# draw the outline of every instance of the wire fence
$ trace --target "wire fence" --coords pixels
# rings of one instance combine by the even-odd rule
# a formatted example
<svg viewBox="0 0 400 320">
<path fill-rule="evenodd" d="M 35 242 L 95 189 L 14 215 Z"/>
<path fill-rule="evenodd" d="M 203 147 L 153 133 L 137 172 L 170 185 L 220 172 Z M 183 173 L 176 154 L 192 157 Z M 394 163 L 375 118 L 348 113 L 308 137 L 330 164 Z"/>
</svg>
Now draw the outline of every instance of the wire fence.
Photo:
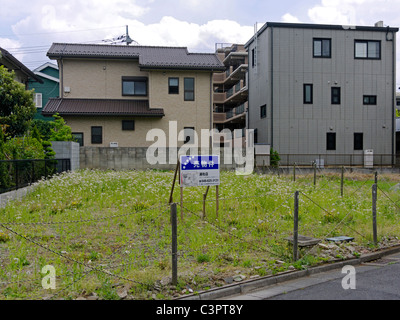
<svg viewBox="0 0 400 320">
<path fill-rule="evenodd" d="M 247 279 L 317 264 L 356 257 L 366 252 L 390 245 L 397 245 L 400 232 L 399 216 L 400 195 L 399 178 L 395 175 L 368 171 L 359 173 L 350 168 L 340 167 L 334 173 L 316 168 L 307 172 L 297 167 L 293 171 L 260 173 L 257 177 L 263 179 L 273 176 L 274 180 L 263 189 L 254 188 L 254 196 L 234 196 L 225 193 L 222 185 L 219 194 L 210 187 L 207 196 L 199 197 L 187 196 L 171 203 L 146 204 L 142 202 L 121 212 L 114 208 L 84 212 L 71 204 L 68 217 L 54 213 L 46 216 L 34 215 L 22 218 L 3 216 L 0 221 L 0 295 L 6 299 L 50 299 L 86 297 L 106 299 L 146 299 L 169 298 Z M 56 271 L 54 275 L 43 272 L 45 266 L 53 266 Z M 47 289 L 53 281 L 56 286 Z"/>
</svg>

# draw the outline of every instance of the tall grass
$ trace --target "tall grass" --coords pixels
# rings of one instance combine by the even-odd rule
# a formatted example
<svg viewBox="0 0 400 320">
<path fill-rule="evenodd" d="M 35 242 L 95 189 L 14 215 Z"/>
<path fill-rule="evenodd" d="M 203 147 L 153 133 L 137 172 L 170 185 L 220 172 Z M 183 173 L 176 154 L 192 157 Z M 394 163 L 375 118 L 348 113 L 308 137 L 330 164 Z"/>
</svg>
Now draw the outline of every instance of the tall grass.
<svg viewBox="0 0 400 320">
<path fill-rule="evenodd" d="M 210 188 L 207 198 L 205 218 L 202 213 L 204 188 L 183 188 L 183 211 L 178 213 L 178 266 L 179 282 L 178 289 L 172 290 L 163 281 L 171 275 L 171 231 L 168 201 L 174 172 L 146 171 L 111 171 L 85 170 L 60 174 L 49 180 L 38 182 L 34 191 L 22 200 L 9 202 L 0 212 L 0 299 L 41 299 L 45 297 L 72 299 L 80 295 L 89 295 L 95 292 L 104 299 L 118 299 L 116 291 L 120 285 L 128 286 L 130 297 L 138 299 L 148 299 L 153 297 L 168 298 L 181 292 L 187 282 L 196 290 L 206 287 L 224 284 L 224 277 L 240 272 L 248 276 L 267 275 L 292 267 L 296 268 L 325 261 L 320 250 L 302 251 L 301 263 L 294 263 L 288 238 L 293 234 L 293 193 L 300 190 L 300 207 L 299 230 L 301 234 L 325 240 L 328 236 L 347 235 L 355 238 L 353 245 L 368 249 L 373 248 L 372 239 L 371 187 L 375 175 L 346 175 L 343 198 L 340 189 L 340 175 L 319 175 L 316 186 L 311 175 L 298 175 L 295 183 L 290 175 L 261 175 L 237 176 L 232 172 L 222 172 L 219 193 L 219 207 L 217 216 L 215 188 Z M 391 188 L 399 181 L 389 175 L 379 177 L 378 223 L 380 240 L 398 237 L 399 231 L 398 192 Z M 47 265 L 55 266 L 57 278 L 57 290 L 43 290 L 41 269 Z M 174 201 L 181 204 L 179 188 L 175 188 Z"/>
</svg>

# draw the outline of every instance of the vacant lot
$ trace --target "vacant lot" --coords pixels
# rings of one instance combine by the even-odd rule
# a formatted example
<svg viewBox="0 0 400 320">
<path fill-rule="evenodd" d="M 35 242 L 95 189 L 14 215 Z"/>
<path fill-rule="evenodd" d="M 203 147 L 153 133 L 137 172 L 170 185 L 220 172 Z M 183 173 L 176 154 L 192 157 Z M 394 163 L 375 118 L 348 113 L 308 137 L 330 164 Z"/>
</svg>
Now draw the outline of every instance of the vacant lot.
<svg viewBox="0 0 400 320">
<path fill-rule="evenodd" d="M 178 286 L 171 286 L 171 232 L 169 199 L 174 173 L 154 171 L 106 171 L 86 170 L 72 173 L 66 173 L 38 183 L 34 192 L 21 201 L 13 201 L 0 211 L 0 299 L 75 299 L 79 297 L 107 299 L 166 299 L 253 277 L 257 277 L 338 259 L 343 259 L 397 243 L 397 237 L 400 233 L 398 175 L 384 174 L 378 176 L 377 226 L 379 244 L 372 242 L 372 187 L 375 177 L 373 173 L 352 173 L 346 170 L 342 181 L 340 171 L 333 173 L 318 172 L 316 182 L 312 173 L 297 172 L 295 179 L 292 174 L 236 176 L 234 172 L 222 172 L 217 203 L 215 187 L 210 188 L 205 206 L 207 214 L 203 217 L 203 198 L 206 188 L 184 188 L 181 207 L 180 188 L 176 186 L 173 199 L 178 205 Z M 299 261 L 293 261 L 291 245 L 286 238 L 291 236 L 293 231 L 293 207 L 294 191 L 300 191 L 299 210 L 299 233 L 322 240 L 319 245 L 301 249 Z M 52 266 L 55 271 L 55 289 L 44 289 L 43 284 L 49 274 L 42 273 L 43 266 Z M 351 243 L 337 244 L 324 240 L 328 237 L 343 235 L 355 238 Z"/>
</svg>

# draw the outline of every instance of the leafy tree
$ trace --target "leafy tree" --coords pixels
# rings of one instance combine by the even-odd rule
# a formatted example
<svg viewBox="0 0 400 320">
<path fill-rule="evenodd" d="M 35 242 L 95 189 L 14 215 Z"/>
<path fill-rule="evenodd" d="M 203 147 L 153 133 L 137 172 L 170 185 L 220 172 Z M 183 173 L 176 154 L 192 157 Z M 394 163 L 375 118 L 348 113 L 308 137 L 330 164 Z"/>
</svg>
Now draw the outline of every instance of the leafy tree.
<svg viewBox="0 0 400 320">
<path fill-rule="evenodd" d="M 278 167 L 279 163 L 279 162 L 281 159 L 278 152 L 275 150 L 271 148 L 270 153 L 270 165 L 273 167 Z"/>
<path fill-rule="evenodd" d="M 55 118 L 54 123 L 54 127 L 55 128 L 51 129 L 50 141 L 73 141 L 75 140 L 72 134 L 72 132 L 71 127 L 67 126 L 63 118 L 57 114 L 56 114 L 52 116 Z"/>
<path fill-rule="evenodd" d="M 29 136 L 23 137 L 16 137 L 9 139 L 7 139 L 4 145 L 4 154 L 6 158 L 11 160 L 30 159 L 44 159 L 45 155 L 42 144 L 36 139 Z"/>
<path fill-rule="evenodd" d="M 54 151 L 51 147 L 51 142 L 44 140 L 43 140 L 39 131 L 39 130 L 35 124 L 31 130 L 31 137 L 37 140 L 42 145 L 45 159 L 52 159 L 54 158 L 56 153 Z"/>
<path fill-rule="evenodd" d="M 8 125 L 6 133 L 9 137 L 23 136 L 28 129 L 29 123 L 33 118 L 36 112 L 35 105 L 33 99 L 33 90 L 29 91 L 26 90 L 24 85 L 14 80 L 15 75 L 14 71 L 9 72 L 4 66 L 0 66 L 0 125 Z"/>
<path fill-rule="evenodd" d="M 0 162 L 0 191 L 1 189 L 5 190 L 9 188 L 10 184 L 10 179 L 7 167 L 7 164 L 4 162 Z M 0 125 L 0 160 L 5 160 L 4 151 L 4 138 L 3 129 Z"/>
<path fill-rule="evenodd" d="M 50 139 L 51 133 L 52 135 L 51 130 L 54 129 L 55 125 L 55 122 L 53 121 L 47 121 L 39 119 L 34 119 L 31 121 L 31 125 L 30 130 L 32 130 L 33 132 L 35 126 L 37 128 L 40 134 L 42 141 L 49 141 Z"/>
</svg>

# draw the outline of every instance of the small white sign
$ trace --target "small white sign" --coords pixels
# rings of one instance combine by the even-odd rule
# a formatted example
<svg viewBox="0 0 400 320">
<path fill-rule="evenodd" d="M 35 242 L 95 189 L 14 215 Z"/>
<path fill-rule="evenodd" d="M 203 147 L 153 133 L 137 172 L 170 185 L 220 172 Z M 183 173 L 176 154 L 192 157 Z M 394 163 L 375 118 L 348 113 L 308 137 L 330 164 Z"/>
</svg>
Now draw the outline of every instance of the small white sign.
<svg viewBox="0 0 400 320">
<path fill-rule="evenodd" d="M 211 186 L 215 186 L 220 184 L 219 156 L 209 155 L 211 156 L 197 155 L 193 156 L 180 156 L 180 183 L 181 187 Z"/>
</svg>

